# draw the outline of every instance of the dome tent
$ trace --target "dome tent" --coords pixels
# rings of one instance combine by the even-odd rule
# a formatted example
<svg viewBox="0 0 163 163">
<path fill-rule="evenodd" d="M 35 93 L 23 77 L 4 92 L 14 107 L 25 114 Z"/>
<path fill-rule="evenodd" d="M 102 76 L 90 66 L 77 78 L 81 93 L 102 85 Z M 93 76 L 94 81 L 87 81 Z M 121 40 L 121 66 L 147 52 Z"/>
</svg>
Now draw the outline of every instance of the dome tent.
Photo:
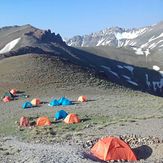
<svg viewBox="0 0 163 163">
<path fill-rule="evenodd" d="M 30 102 L 25 102 L 22 106 L 23 109 L 30 108 L 34 107 L 33 106 Z"/>
<path fill-rule="evenodd" d="M 11 89 L 10 92 L 12 95 L 16 95 L 17 91 L 16 89 Z"/>
<path fill-rule="evenodd" d="M 31 102 L 32 105 L 34 106 L 38 106 L 42 103 L 41 102 L 39 98 L 34 98 Z"/>
<path fill-rule="evenodd" d="M 134 153 L 127 143 L 126 143 L 122 140 L 118 138 L 114 137 L 105 137 L 105 138 L 98 139 L 100 140 L 91 148 L 91 153 L 98 158 L 105 161 L 109 161 L 113 160 L 115 161 L 119 160 L 132 161 L 136 161 L 137 159 Z"/>
<path fill-rule="evenodd" d="M 6 96 L 3 98 L 3 102 L 6 102 L 4 103 L 9 102 L 11 101 L 11 98 L 8 96 Z"/>
<path fill-rule="evenodd" d="M 62 106 L 72 105 L 72 102 L 68 99 L 64 99 L 62 102 Z"/>
<path fill-rule="evenodd" d="M 61 111 L 56 112 L 54 117 L 57 121 L 58 120 L 66 118 L 66 116 L 69 114 L 63 110 L 59 110 Z"/>
<path fill-rule="evenodd" d="M 29 119 L 28 118 L 23 116 L 23 117 L 20 118 L 19 126 L 20 125 L 22 127 L 26 127 L 30 126 Z"/>
<path fill-rule="evenodd" d="M 36 126 L 50 126 L 51 124 L 51 122 L 48 117 L 44 116 L 45 117 L 39 117 L 36 121 Z"/>
<path fill-rule="evenodd" d="M 80 96 L 78 99 L 79 102 L 86 102 L 87 101 L 87 97 L 85 96 Z"/>
<path fill-rule="evenodd" d="M 62 105 L 63 102 L 66 98 L 64 96 L 59 99 L 58 100 L 59 105 Z"/>
<path fill-rule="evenodd" d="M 55 99 L 53 100 L 47 105 L 52 106 L 59 106 L 60 105 L 58 101 L 58 100 Z"/>
<path fill-rule="evenodd" d="M 64 122 L 68 124 L 79 123 L 80 121 L 79 117 L 75 114 L 71 113 L 72 114 L 68 114 L 66 118 L 65 117 Z"/>
</svg>

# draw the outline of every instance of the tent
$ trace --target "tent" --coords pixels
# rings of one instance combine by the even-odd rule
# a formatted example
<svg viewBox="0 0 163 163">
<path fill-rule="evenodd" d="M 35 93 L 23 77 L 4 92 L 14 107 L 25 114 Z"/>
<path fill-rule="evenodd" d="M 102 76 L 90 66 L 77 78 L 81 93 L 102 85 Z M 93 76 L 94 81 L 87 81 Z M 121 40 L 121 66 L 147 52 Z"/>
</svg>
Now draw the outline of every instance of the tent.
<svg viewBox="0 0 163 163">
<path fill-rule="evenodd" d="M 60 105 L 58 101 L 58 100 L 55 99 L 53 100 L 49 103 L 49 106 L 59 106 Z"/>
<path fill-rule="evenodd" d="M 34 98 L 31 102 L 32 105 L 35 106 L 39 106 L 41 102 L 39 98 Z"/>
<path fill-rule="evenodd" d="M 39 117 L 36 121 L 36 126 L 47 126 L 51 125 L 51 123 L 48 117 L 44 116 L 46 117 Z"/>
<path fill-rule="evenodd" d="M 76 114 L 68 114 L 66 118 L 65 117 L 64 122 L 68 124 L 79 123 L 80 121 L 80 120 Z"/>
<path fill-rule="evenodd" d="M 30 108 L 34 107 L 33 106 L 30 102 L 25 102 L 22 106 L 23 109 Z"/>
<path fill-rule="evenodd" d="M 72 102 L 70 100 L 66 99 L 65 98 L 62 102 L 62 105 L 65 106 L 72 105 Z"/>
<path fill-rule="evenodd" d="M 66 116 L 69 114 L 63 110 L 59 110 L 61 111 L 56 112 L 54 117 L 57 121 L 58 120 L 66 118 Z"/>
<path fill-rule="evenodd" d="M 3 98 L 7 96 L 10 97 L 11 100 L 14 99 L 15 96 L 9 92 L 5 92 L 3 96 Z"/>
<path fill-rule="evenodd" d="M 72 102 L 68 99 L 64 97 L 61 97 L 58 101 L 60 105 L 67 106 L 68 105 L 72 105 Z"/>
<path fill-rule="evenodd" d="M 11 98 L 8 96 L 6 96 L 3 98 L 3 102 L 6 102 L 4 103 L 9 102 L 11 101 Z"/>
<path fill-rule="evenodd" d="M 61 97 L 58 101 L 61 106 L 63 102 L 66 98 L 64 96 L 63 95 L 63 97 Z"/>
<path fill-rule="evenodd" d="M 137 159 L 131 148 L 122 140 L 118 138 L 114 137 L 108 137 L 100 139 L 99 139 L 97 143 L 91 148 L 91 153 L 98 158 L 102 160 L 106 161 L 115 160 L 113 161 L 121 160 L 132 161 L 136 161 Z"/>
<path fill-rule="evenodd" d="M 16 89 L 11 89 L 10 92 L 12 95 L 16 95 L 17 91 Z"/>
<path fill-rule="evenodd" d="M 85 96 L 80 96 L 78 99 L 79 102 L 86 102 L 87 101 L 87 97 Z"/>
<path fill-rule="evenodd" d="M 26 127 L 30 126 L 29 119 L 28 118 L 23 116 L 23 117 L 20 118 L 19 126 L 20 125 L 22 127 Z"/>
</svg>

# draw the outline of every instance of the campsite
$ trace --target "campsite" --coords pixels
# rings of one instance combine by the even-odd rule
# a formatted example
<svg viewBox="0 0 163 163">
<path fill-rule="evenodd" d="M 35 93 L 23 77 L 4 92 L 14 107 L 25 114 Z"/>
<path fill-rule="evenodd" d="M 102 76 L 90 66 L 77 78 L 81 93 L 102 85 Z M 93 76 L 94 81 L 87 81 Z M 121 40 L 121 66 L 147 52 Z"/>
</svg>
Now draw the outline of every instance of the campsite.
<svg viewBox="0 0 163 163">
<path fill-rule="evenodd" d="M 18 99 L 5 103 L 2 100 L 0 103 L 2 116 L 1 120 L 0 134 L 1 132 L 1 148 L 0 152 L 2 161 L 16 160 L 15 161 L 21 160 L 24 161 L 38 161 L 38 155 L 40 160 L 44 161 L 51 160 L 56 161 L 61 157 L 61 162 L 67 160 L 67 162 L 74 162 L 76 161 L 85 163 L 99 161 L 97 158 L 92 155 L 90 151 L 93 146 L 100 138 L 110 136 L 123 137 L 125 141 L 129 143 L 132 149 L 134 149 L 139 160 L 146 162 L 160 161 L 162 157 L 163 143 L 163 139 L 162 135 L 163 131 L 162 126 L 162 106 L 163 108 L 162 98 L 136 91 L 112 86 L 106 90 L 105 88 L 91 87 L 69 90 L 63 90 L 59 89 L 53 90 L 51 89 L 43 90 L 47 92 L 43 95 L 42 90 L 33 91 L 35 90 L 31 88 L 24 93 L 30 96 L 27 98 L 21 98 L 21 95 Z M 80 123 L 72 124 L 67 124 L 59 120 L 57 121 L 53 118 L 57 117 L 56 113 L 61 110 L 63 110 L 67 113 L 76 113 L 80 119 Z M 74 105 L 62 106 L 49 106 L 48 104 L 55 99 L 61 99 L 63 96 L 73 101 Z M 21 105 L 27 101 L 32 101 L 35 97 L 39 98 L 42 103 L 37 106 L 23 109 Z M 38 118 L 44 116 L 48 117 L 51 123 L 52 124 L 43 127 L 35 125 Z M 19 125 L 19 121 L 22 116 L 28 117 L 31 126 L 21 127 Z M 85 102 L 78 101 L 78 97 L 83 94 L 87 97 L 87 101 Z M 32 148 L 33 154 L 29 152 Z M 37 157 L 32 157 L 34 153 Z M 130 101 L 126 100 L 130 97 Z M 65 156 L 62 157 L 63 153 Z"/>
<path fill-rule="evenodd" d="M 99 0 L 69 0 L 71 1 L 61 0 L 57 1 L 51 0 L 43 0 L 39 1 L 33 0 L 5 0 L 0 2 L 0 163 L 109 163 L 113 162 L 126 163 L 163 163 L 163 13 L 162 11 L 163 1 L 159 0 L 107 0 L 103 1 Z"/>
</svg>

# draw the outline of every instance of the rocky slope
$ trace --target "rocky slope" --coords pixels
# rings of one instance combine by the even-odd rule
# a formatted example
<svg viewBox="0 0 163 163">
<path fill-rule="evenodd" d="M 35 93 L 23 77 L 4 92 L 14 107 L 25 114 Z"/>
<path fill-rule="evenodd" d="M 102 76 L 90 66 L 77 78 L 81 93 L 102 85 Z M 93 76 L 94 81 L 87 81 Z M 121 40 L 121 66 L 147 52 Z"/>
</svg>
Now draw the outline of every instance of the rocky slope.
<svg viewBox="0 0 163 163">
<path fill-rule="evenodd" d="M 161 50 L 163 47 L 163 22 L 158 23 L 158 24 L 141 28 L 127 29 L 122 28 L 118 27 L 114 27 L 105 29 L 98 32 L 82 36 L 75 36 L 71 38 L 66 41 L 69 46 L 88 47 L 101 46 L 105 46 L 124 47 L 130 47 L 134 49 L 135 50 L 135 54 L 142 55 L 144 54 L 147 55 L 151 52 L 149 51 L 157 50 Z"/>
<path fill-rule="evenodd" d="M 159 51 L 153 52 L 147 57 L 146 55 L 134 55 L 134 49 L 128 48 L 106 47 L 76 48 L 67 46 L 60 36 L 59 34 L 51 33 L 51 30 L 41 30 L 31 26 L 32 25 L 21 26 L 5 27 L 0 29 L 0 74 L 2 89 L 6 84 L 8 88 L 12 85 L 13 87 L 16 82 L 19 86 L 21 85 L 27 87 L 32 84 L 38 86 L 53 85 L 53 87 L 66 87 L 68 84 L 71 88 L 76 84 L 84 83 L 80 87 L 94 83 L 98 85 L 102 84 L 99 77 L 116 83 L 137 89 L 163 95 L 163 80 L 162 76 L 163 68 L 162 61 L 162 56 Z M 90 74 L 93 74 L 93 79 Z"/>
</svg>

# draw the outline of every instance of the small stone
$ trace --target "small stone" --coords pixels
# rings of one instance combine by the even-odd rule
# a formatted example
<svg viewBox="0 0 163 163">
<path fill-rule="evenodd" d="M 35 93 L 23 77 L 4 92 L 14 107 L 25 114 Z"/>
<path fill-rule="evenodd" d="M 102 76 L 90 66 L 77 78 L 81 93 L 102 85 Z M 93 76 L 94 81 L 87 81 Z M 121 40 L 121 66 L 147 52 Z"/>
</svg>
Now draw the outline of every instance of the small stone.
<svg viewBox="0 0 163 163">
<path fill-rule="evenodd" d="M 10 153 L 8 152 L 3 153 L 6 155 L 10 155 Z"/>
</svg>

